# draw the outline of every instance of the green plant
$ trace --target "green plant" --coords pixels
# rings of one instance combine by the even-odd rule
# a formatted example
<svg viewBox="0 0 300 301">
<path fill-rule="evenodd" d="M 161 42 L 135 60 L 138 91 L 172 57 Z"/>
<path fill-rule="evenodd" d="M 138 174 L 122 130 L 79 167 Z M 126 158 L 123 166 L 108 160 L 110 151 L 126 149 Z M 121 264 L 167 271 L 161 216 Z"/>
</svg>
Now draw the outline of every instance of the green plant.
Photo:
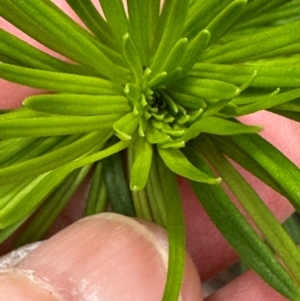
<svg viewBox="0 0 300 301">
<path fill-rule="evenodd" d="M 278 192 L 287 197 L 298 212 L 300 208 L 299 169 L 275 148 L 257 134 L 262 128 L 242 124 L 237 117 L 261 110 L 267 110 L 294 120 L 300 121 L 300 46 L 299 25 L 300 1 L 224 0 L 165 0 L 161 10 L 159 0 L 127 0 L 128 17 L 120 0 L 99 0 L 105 16 L 101 16 L 89 0 L 66 0 L 86 26 L 86 31 L 66 15 L 49 0 L 0 0 L 0 16 L 49 48 L 69 59 L 64 61 L 44 53 L 5 31 L 0 29 L 0 78 L 31 87 L 46 89 L 50 93 L 28 97 L 19 110 L 3 110 L 0 119 L 0 197 L 0 240 L 4 241 L 38 210 L 19 240 L 18 245 L 42 238 L 87 174 L 92 171 L 92 181 L 86 209 L 86 216 L 106 210 L 108 198 L 113 211 L 152 220 L 168 229 L 170 248 L 169 273 L 163 300 L 177 300 L 184 266 L 185 235 L 181 205 L 175 174 L 188 178 L 196 194 L 213 221 L 245 262 L 269 284 L 290 300 L 300 300 L 300 256 L 297 247 L 252 188 L 243 178 L 227 158 L 235 161 Z M 254 232 L 247 221 L 232 203 L 220 184 L 222 178 L 264 236 L 265 242 Z M 121 156 L 126 158 L 129 175 L 127 179 Z"/>
</svg>

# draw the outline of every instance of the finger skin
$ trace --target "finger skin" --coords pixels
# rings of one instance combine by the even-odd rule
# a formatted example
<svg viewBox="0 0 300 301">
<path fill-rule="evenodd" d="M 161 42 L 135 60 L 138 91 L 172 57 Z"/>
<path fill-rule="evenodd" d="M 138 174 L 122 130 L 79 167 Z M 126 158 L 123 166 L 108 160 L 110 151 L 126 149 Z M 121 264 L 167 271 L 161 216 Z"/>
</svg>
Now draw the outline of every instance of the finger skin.
<svg viewBox="0 0 300 301">
<path fill-rule="evenodd" d="M 153 230 L 149 231 L 149 224 L 145 226 L 138 222 L 126 217 L 112 213 L 106 213 L 84 219 L 72 225 L 54 236 L 34 250 L 24 262 L 17 265 L 19 269 L 33 271 L 35 277 L 50 285 L 64 300 L 78 301 L 91 300 L 107 300 L 111 301 L 118 300 L 126 301 L 133 300 L 161 301 L 166 279 L 168 250 L 165 231 L 154 225 Z M 188 256 L 186 262 L 185 279 L 182 290 L 182 301 L 202 301 L 200 281 L 196 270 Z"/>
<path fill-rule="evenodd" d="M 205 299 L 205 301 L 222 301 L 226 300 L 235 301 L 288 301 L 288 300 L 275 291 L 260 279 L 253 271 L 249 271 L 242 275 Z"/>
<path fill-rule="evenodd" d="M 28 277 L 16 272 L 5 272 L 7 273 L 2 272 L 0 275 L 0 299 L 7 301 L 64 301 L 53 293 L 53 292 L 37 282 L 32 280 Z"/>
</svg>

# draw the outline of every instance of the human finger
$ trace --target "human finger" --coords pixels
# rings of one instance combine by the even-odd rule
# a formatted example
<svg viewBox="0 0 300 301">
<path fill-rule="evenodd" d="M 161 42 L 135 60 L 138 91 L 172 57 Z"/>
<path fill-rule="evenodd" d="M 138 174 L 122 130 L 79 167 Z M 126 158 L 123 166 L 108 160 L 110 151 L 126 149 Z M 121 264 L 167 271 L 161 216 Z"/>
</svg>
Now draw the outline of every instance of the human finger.
<svg viewBox="0 0 300 301">
<path fill-rule="evenodd" d="M 24 260 L 17 264 L 16 268 L 20 271 L 31 272 L 34 277 L 50 288 L 55 296 L 59 296 L 65 301 L 70 300 L 74 301 L 79 300 L 150 300 L 157 301 L 161 300 L 166 279 L 168 250 L 165 231 L 155 225 L 148 223 L 144 225 L 133 219 L 112 213 L 106 213 L 84 219 L 72 225 L 46 241 L 38 247 Z M 182 287 L 181 300 L 202 300 L 199 278 L 190 258 L 187 255 L 186 262 L 185 279 Z"/>
<path fill-rule="evenodd" d="M 239 301 L 241 300 L 246 301 L 271 301 L 287 301 L 289 300 L 278 293 L 269 286 L 258 276 L 252 271 L 249 271 L 244 274 L 226 285 L 205 299 L 205 301 L 224 301 L 222 300 Z"/>
</svg>

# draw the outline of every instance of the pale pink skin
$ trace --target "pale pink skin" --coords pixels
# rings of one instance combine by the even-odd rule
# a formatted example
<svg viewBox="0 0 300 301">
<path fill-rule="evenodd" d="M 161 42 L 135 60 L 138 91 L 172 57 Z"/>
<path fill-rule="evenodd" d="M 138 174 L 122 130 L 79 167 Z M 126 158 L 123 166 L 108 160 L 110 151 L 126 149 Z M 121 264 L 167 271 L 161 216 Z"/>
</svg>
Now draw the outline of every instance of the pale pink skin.
<svg viewBox="0 0 300 301">
<path fill-rule="evenodd" d="M 165 234 L 157 226 L 146 224 L 150 231 L 139 223 L 122 217 L 103 215 L 83 220 L 60 232 L 44 243 L 24 262 L 17 268 L 33 270 L 39 281 L 31 281 L 21 273 L 13 271 L 0 274 L 0 299 L 11 300 L 102 300 L 102 295 L 105 300 L 160 300 L 166 274 L 165 263 L 161 254 L 167 245 Z M 186 221 L 187 237 L 187 248 L 198 271 L 198 275 L 188 255 L 182 294 L 183 300 L 194 301 L 202 300 L 199 280 L 199 276 L 204 281 L 214 276 L 238 260 L 238 257 L 211 222 L 185 180 L 179 179 Z M 264 126 L 263 136 L 270 141 L 296 164 L 300 166 L 300 156 L 298 151 L 300 127 L 298 123 L 264 112 L 241 118 L 245 122 Z M 252 272 L 248 272 L 204 300 L 210 301 L 230 300 L 235 301 L 269 300 L 280 301 L 286 300 L 265 284 Z M 245 172 L 247 178 L 260 194 L 277 218 L 282 222 L 293 212 L 293 208 L 285 199 Z M 2 94 L 0 100 L 0 108 L 17 108 L 25 97 L 42 91 L 10 83 L 0 79 L 0 87 Z M 82 188 L 77 194 L 72 203 L 64 212 L 50 233 L 54 233 L 76 220 L 81 216 L 84 205 L 85 188 Z M 26 36 L 15 29 L 0 18 L 0 26 L 27 40 Z M 64 1 L 55 0 L 55 3 L 70 13 L 70 10 Z M 91 291 L 99 295 L 98 299 L 88 298 Z M 120 283 L 124 284 L 129 292 L 121 291 Z M 42 48 L 37 42 L 30 40 L 32 44 Z M 51 289 L 45 288 L 45 283 L 50 285 Z M 2 250 L 7 250 L 8 243 Z"/>
<path fill-rule="evenodd" d="M 113 301 L 118 300 L 144 300 L 155 301 L 161 300 L 166 279 L 168 248 L 165 230 L 149 222 L 138 221 L 113 213 L 105 213 L 91 217 L 83 219 L 73 224 L 46 241 L 31 253 L 27 258 L 16 265 L 16 269 L 8 273 L 2 273 L 7 281 L 0 281 L 0 296 L 8 296 L 13 287 L 11 277 L 16 288 L 15 298 L 19 293 L 19 298 L 10 300 L 27 300 L 27 293 L 21 290 L 24 279 L 28 277 L 25 273 L 22 278 L 19 271 L 30 271 L 36 281 L 31 283 L 27 292 L 34 295 L 35 291 L 40 293 L 42 287 L 46 296 L 49 291 L 60 297 L 52 300 L 92 301 L 103 300 Z M 181 296 L 180 300 L 202 300 L 198 272 L 187 254 L 186 259 L 185 279 L 183 283 Z"/>
</svg>

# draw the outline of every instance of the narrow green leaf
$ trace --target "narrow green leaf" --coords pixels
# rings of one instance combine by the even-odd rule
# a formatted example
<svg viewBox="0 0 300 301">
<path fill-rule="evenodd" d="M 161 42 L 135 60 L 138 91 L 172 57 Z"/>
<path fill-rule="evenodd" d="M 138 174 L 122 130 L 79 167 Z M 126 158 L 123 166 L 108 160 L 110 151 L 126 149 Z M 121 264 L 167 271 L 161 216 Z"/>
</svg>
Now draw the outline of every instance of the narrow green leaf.
<svg viewBox="0 0 300 301">
<path fill-rule="evenodd" d="M 250 27 L 261 27 L 265 25 L 272 25 L 276 24 L 285 23 L 289 21 L 298 19 L 299 15 L 299 5 L 298 1 L 289 0 L 289 1 L 282 0 L 280 1 L 273 1 L 273 3 L 275 2 L 279 2 L 281 6 L 277 8 L 272 10 L 270 9 L 266 10 L 264 9 L 265 12 L 260 14 L 256 17 L 245 22 L 241 25 L 241 28 L 252 26 Z M 247 17 L 247 9 L 243 17 Z"/>
<path fill-rule="evenodd" d="M 164 164 L 161 159 L 157 155 L 158 162 L 157 162 L 159 177 L 163 193 L 164 207 L 165 205 L 167 216 L 166 225 L 168 233 L 169 247 L 169 252 L 168 267 L 167 280 L 162 300 L 164 301 L 175 300 L 179 298 L 182 285 L 185 263 L 185 225 L 181 200 L 176 177 Z"/>
<path fill-rule="evenodd" d="M 166 82 L 166 84 L 173 82 L 175 82 L 181 78 L 182 78 L 184 74 L 183 73 L 183 68 L 181 67 L 177 67 L 177 68 L 170 72 L 170 73 Z"/>
<path fill-rule="evenodd" d="M 167 104 L 168 107 L 170 111 L 171 112 L 175 115 L 176 114 L 179 112 L 179 107 L 177 103 L 172 99 L 172 97 L 164 91 L 160 91 L 160 95 Z"/>
<path fill-rule="evenodd" d="M 215 115 L 221 111 L 222 110 L 230 108 L 232 109 L 232 112 L 230 112 L 229 116 L 235 116 L 236 112 L 238 108 L 233 104 L 232 104 L 231 100 L 227 99 L 225 100 L 220 100 L 214 103 L 208 105 L 204 111 L 202 115 L 202 118 L 210 117 Z"/>
<path fill-rule="evenodd" d="M 207 118 L 202 118 L 198 121 L 192 124 L 182 138 L 185 142 L 196 137 L 201 133 L 206 133 L 218 135 L 235 135 L 239 134 L 244 133 L 250 134 L 259 132 L 263 128 L 256 126 L 251 126 L 245 125 L 234 121 L 227 120 L 222 118 L 214 117 L 205 117 Z"/>
<path fill-rule="evenodd" d="M 242 37 L 237 37 L 228 40 L 228 42 L 213 48 L 209 51 L 206 52 L 201 55 L 201 61 L 208 63 L 209 62 L 225 64 L 228 63 L 236 63 L 258 57 L 268 57 L 268 54 L 275 50 L 292 45 L 299 42 L 298 28 L 299 28 L 300 21 L 296 21 L 290 23 L 272 28 L 268 28 L 258 33 L 256 29 L 253 34 L 242 35 Z"/>
<path fill-rule="evenodd" d="M 91 1 L 81 0 L 66 0 L 66 1 L 74 11 L 80 18 L 90 31 L 105 45 L 112 48 L 115 48 L 115 42 L 113 38 L 109 27 L 107 23 L 94 6 Z"/>
<path fill-rule="evenodd" d="M 47 174 L 42 175 L 33 181 L 32 185 L 27 185 L 18 196 L 18 198 L 14 198 L 0 213 L 0 229 L 3 229 L 18 222 L 18 221 L 22 220 L 35 210 L 41 203 L 61 182 L 69 173 L 76 169 L 107 157 L 128 147 L 128 143 L 124 142 L 119 142 L 101 151 L 98 151 L 111 136 L 111 134 L 103 133 L 103 137 L 100 144 L 90 152 L 97 151 L 97 152 L 66 164 L 58 168 Z"/>
<path fill-rule="evenodd" d="M 207 29 L 210 33 L 211 35 L 211 43 L 212 43 L 221 37 L 231 26 L 234 22 L 244 11 L 247 4 L 247 0 L 236 0 L 232 2 L 221 12 L 221 13 L 208 24 Z"/>
<path fill-rule="evenodd" d="M 300 170 L 286 157 L 277 149 L 272 145 L 261 137 L 257 135 L 240 135 L 235 137 L 233 136 L 229 138 L 243 150 L 247 153 L 270 174 L 277 182 L 286 192 L 290 196 L 289 200 L 299 213 L 300 209 L 300 193 L 299 186 Z"/>
<path fill-rule="evenodd" d="M 153 126 L 149 126 L 146 131 L 146 137 L 148 141 L 152 144 L 162 144 L 170 142 L 173 142 L 172 138 L 167 134 L 160 131 L 154 127 Z"/>
<path fill-rule="evenodd" d="M 168 15 L 167 13 L 166 15 L 163 8 L 161 19 L 162 18 L 166 21 L 162 21 L 164 24 L 157 30 L 162 30 L 162 37 L 159 44 L 157 50 L 155 54 L 150 68 L 155 76 L 157 71 L 160 67 L 165 61 L 169 53 L 176 43 L 182 36 L 183 26 L 187 15 L 189 4 L 189 0 L 174 0 L 169 3 L 165 1 L 164 6 L 165 8 L 167 4 L 170 7 Z"/>
<path fill-rule="evenodd" d="M 83 94 L 90 94 L 123 95 L 123 90 L 122 86 L 111 81 L 94 77 L 85 76 L 40 70 L 10 65 L 4 63 L 0 63 L 0 77 L 9 81 L 28 86 L 35 88 L 39 88 L 53 91 L 74 93 Z"/>
<path fill-rule="evenodd" d="M 26 217 L 12 225 L 4 229 L 0 229 L 0 243 L 2 243 L 12 235 L 16 230 L 22 226 L 32 213 L 29 213 Z"/>
<path fill-rule="evenodd" d="M 25 139 L 20 138 L 16 138 L 14 139 L 4 140 L 0 141 L 0 150 L 1 154 L 0 161 L 0 165 L 11 159 L 18 154 L 32 145 L 36 140 L 36 138 L 23 138 Z M 7 144 L 5 142 L 9 142 L 11 143 Z M 3 141 L 5 144 L 6 145 L 3 145 Z"/>
<path fill-rule="evenodd" d="M 13 120 L 14 119 L 4 120 L 0 120 L 0 139 L 7 139 L 21 137 L 35 137 L 48 136 L 65 135 L 83 133 L 111 129 L 113 125 L 122 115 L 120 114 L 109 114 L 111 115 L 89 116 L 57 116 L 33 118 L 28 118 Z"/>
<path fill-rule="evenodd" d="M 292 100 L 296 99 L 300 97 L 300 89 L 295 89 L 290 91 L 278 94 L 272 94 L 261 96 L 259 101 L 242 106 L 238 107 L 237 114 L 237 116 L 240 116 L 249 114 L 258 111 L 272 108 L 274 106 L 280 105 L 288 102 Z"/>
<path fill-rule="evenodd" d="M 282 225 L 283 227 L 287 232 L 296 244 L 299 245 L 300 243 L 299 229 L 300 221 L 300 217 L 298 213 L 296 212 L 295 212 L 289 216 L 283 223 Z"/>
<path fill-rule="evenodd" d="M 121 50 L 122 46 L 122 38 L 125 33 L 128 32 L 128 20 L 124 8 L 122 0 L 100 0 L 100 4 L 104 13 L 107 22 L 109 27 L 115 38 Z"/>
<path fill-rule="evenodd" d="M 88 216 L 106 211 L 108 203 L 107 197 L 107 190 L 104 182 L 103 173 L 103 165 L 101 161 L 100 161 L 96 163 L 96 167 L 92 178 L 88 195 L 84 216 Z"/>
<path fill-rule="evenodd" d="M 148 35 L 148 41 L 149 39 L 150 41 L 150 47 L 153 52 L 154 49 L 155 41 L 157 38 L 157 31 L 159 24 L 161 13 L 161 6 L 162 4 L 160 0 L 147 0 L 150 4 L 150 8 L 146 11 L 146 7 L 144 10 L 144 14 L 141 14 L 142 17 L 149 13 L 150 19 L 148 23 L 148 30 L 150 30 L 150 35 Z M 147 38 L 145 35 L 144 39 L 146 39 Z M 143 22 L 146 19 L 142 19 Z M 144 4 L 144 0 L 142 0 L 143 2 Z"/>
<path fill-rule="evenodd" d="M 24 64 L 20 62 L 16 61 L 16 60 L 9 57 L 0 53 L 0 61 L 6 63 L 14 65 L 24 66 Z M 3 110 L 1 110 L 1 114 L 3 114 Z"/>
<path fill-rule="evenodd" d="M 135 105 L 139 103 L 142 97 L 140 88 L 137 84 L 127 83 L 125 87 L 124 91 L 128 99 Z"/>
<path fill-rule="evenodd" d="M 87 95 L 69 94 L 63 93 L 65 94 L 55 94 L 37 95 L 29 97 L 24 100 L 23 105 L 33 110 L 39 111 L 51 114 L 68 115 L 88 116 L 97 115 L 102 115 L 114 113 L 126 113 L 132 110 L 127 98 L 125 96 L 103 95 Z"/>
<path fill-rule="evenodd" d="M 177 67 L 181 65 L 181 62 L 186 51 L 188 43 L 188 39 L 186 38 L 181 38 L 181 39 L 177 41 L 177 42 L 172 49 L 169 54 L 165 61 L 159 70 L 160 71 L 164 71 L 167 73 L 171 73 L 171 71 L 175 70 Z"/>
<path fill-rule="evenodd" d="M 154 218 L 153 218 L 151 209 L 150 207 L 148 193 L 147 195 L 146 189 L 142 189 L 138 191 L 135 191 L 131 190 L 131 193 L 137 218 L 139 218 L 153 222 L 154 222 Z"/>
<path fill-rule="evenodd" d="M 88 74 L 93 71 L 87 67 L 82 66 L 68 63 L 60 60 L 47 54 L 28 44 L 22 40 L 7 32 L 1 29 L 0 30 L 0 51 L 1 55 L 5 54 L 4 55 L 8 58 L 0 60 L 5 63 L 10 63 L 14 65 L 23 66 L 44 70 L 53 71 L 60 71 L 66 73 L 84 74 Z"/>
<path fill-rule="evenodd" d="M 114 212 L 129 216 L 135 216 L 135 212 L 132 199 L 130 194 L 128 182 L 126 181 L 124 173 L 122 159 L 120 154 L 115 154 L 103 160 L 104 173 L 104 177 L 109 199 L 109 203 L 110 203 Z"/>
<path fill-rule="evenodd" d="M 211 36 L 210 32 L 206 29 L 200 31 L 198 35 L 189 43 L 187 50 L 182 59 L 182 64 L 181 64 L 185 72 L 186 71 L 190 69 L 191 69 L 198 59 L 201 53 L 205 51 L 209 44 Z"/>
<path fill-rule="evenodd" d="M 126 76 L 126 70 L 115 64 L 111 60 L 107 55 L 109 52 L 113 53 L 114 51 L 108 48 L 103 45 L 85 30 L 64 13 L 54 4 L 48 0 L 43 1 L 21 0 L 13 3 L 13 11 L 18 8 L 24 14 L 35 22 L 38 28 L 41 27 L 43 31 L 45 31 L 52 41 L 55 37 L 56 43 L 62 43 L 67 51 L 61 52 L 64 56 L 65 55 L 71 59 L 94 68 L 106 76 L 119 82 Z M 23 23 L 22 29 L 27 27 Z M 60 29 L 64 27 L 64 31 Z M 61 51 L 62 48 L 58 49 Z"/>
<path fill-rule="evenodd" d="M 26 244 L 41 240 L 42 239 L 68 203 L 75 192 L 81 184 L 89 171 L 91 166 L 85 166 L 79 170 L 73 171 L 54 192 L 41 206 L 36 213 L 34 217 L 18 239 L 14 247 L 19 247 Z"/>
<path fill-rule="evenodd" d="M 253 88 L 248 88 L 247 90 L 231 100 L 231 103 L 237 106 L 241 107 L 256 103 L 262 100 L 263 97 L 266 97 L 275 96 L 282 92 L 280 88 L 272 89 L 272 90 L 265 88 L 266 89 L 260 88 L 261 89 Z"/>
<path fill-rule="evenodd" d="M 146 187 L 145 188 L 138 191 L 136 191 L 130 190 L 135 210 L 136 214 L 136 217 L 144 219 L 150 221 L 154 221 L 152 214 L 152 212 L 149 201 L 149 195 L 147 192 Z M 131 174 L 132 166 L 133 166 L 134 154 L 134 148 L 130 146 L 127 151 L 127 162 L 129 174 Z M 149 184 L 149 176 L 147 181 L 146 186 Z M 150 175 L 150 170 L 149 173 Z"/>
<path fill-rule="evenodd" d="M 148 199 L 154 222 L 161 226 L 166 228 L 167 224 L 167 214 L 165 204 L 163 189 L 162 184 L 160 180 L 159 173 L 159 165 L 162 161 L 157 158 L 159 155 L 158 153 L 154 148 L 152 157 L 153 157 L 148 181 L 146 185 L 146 192 Z"/>
<path fill-rule="evenodd" d="M 202 98 L 206 100 L 223 99 L 229 99 L 239 95 L 240 89 L 235 85 L 220 81 L 214 80 L 206 79 L 186 78 L 181 80 L 176 86 L 172 86 L 175 90 L 198 97 Z"/>
<path fill-rule="evenodd" d="M 159 154 L 164 162 L 170 170 L 179 175 L 192 180 L 199 182 L 203 182 L 211 184 L 219 184 L 221 181 L 221 179 L 208 176 L 208 175 L 195 167 L 186 157 L 180 150 L 176 149 L 165 149 L 158 146 L 158 150 Z"/>
<path fill-rule="evenodd" d="M 284 66 L 280 66 L 276 67 L 263 65 L 244 65 L 240 64 L 236 65 L 197 63 L 193 68 L 188 74 L 192 76 L 203 78 L 208 78 L 223 81 L 229 82 L 236 85 L 242 85 L 250 78 L 253 73 L 257 71 L 257 76 L 253 82 L 251 82 L 251 87 L 272 87 L 270 88 L 279 87 L 295 87 L 300 86 L 300 72 L 299 67 L 290 65 Z"/>
<path fill-rule="evenodd" d="M 223 235 L 247 264 L 248 266 L 252 268 L 271 286 L 285 296 L 290 300 L 299 300 L 300 292 L 299 287 L 283 268 L 272 252 L 251 228 L 243 216 L 233 204 L 220 186 L 213 186 L 202 183 L 192 182 L 192 187 L 205 210 Z M 189 149 L 189 157 L 197 167 L 205 170 L 211 176 L 213 176 L 209 168 L 198 153 Z"/>
<path fill-rule="evenodd" d="M 175 91 L 172 89 L 167 89 L 167 92 L 176 103 L 183 106 L 187 108 L 194 109 L 198 109 L 203 108 L 203 109 L 207 106 L 205 101 L 202 99 L 198 97 L 180 92 Z"/>
<path fill-rule="evenodd" d="M 67 146 L 76 141 L 82 137 L 79 135 L 72 135 L 68 136 L 60 136 L 42 137 L 35 139 L 35 142 L 25 149 L 24 149 L 15 156 L 9 160 L 4 163 L 3 167 L 6 167 L 35 158 L 43 155 L 47 153 L 61 148 Z"/>
<path fill-rule="evenodd" d="M 137 83 L 141 83 L 142 79 L 143 71 L 142 63 L 138 52 L 133 42 L 133 41 L 128 33 L 126 33 L 123 37 L 123 41 L 122 46 L 123 54 L 126 61 L 130 67 L 135 77 L 136 84 Z"/>
<path fill-rule="evenodd" d="M 164 71 L 159 73 L 150 80 L 148 84 L 149 88 L 153 89 L 163 85 L 164 87 L 167 81 L 167 78 L 168 74 Z"/>
<path fill-rule="evenodd" d="M 1 166 L 1 168 L 4 168 L 20 162 L 22 162 L 42 155 L 50 151 L 54 149 L 52 148 L 57 148 L 61 147 L 62 142 L 68 140 L 67 144 L 73 141 L 69 141 L 70 136 L 56 136 L 52 137 L 29 138 L 13 139 L 14 140 L 25 140 L 32 139 L 32 143 L 29 144 L 22 149 L 17 153 L 10 157 L 9 156 L 10 152 L 9 148 L 3 151 L 3 157 L 8 158 Z"/>
<path fill-rule="evenodd" d="M 24 181 L 17 183 L 10 183 L 6 185 L 2 185 L 0 191 L 1 198 L 0 201 L 0 208 L 1 210 L 7 206 L 12 200 L 14 201 L 19 197 L 23 197 L 24 193 L 23 191 L 25 191 L 25 193 L 31 189 L 37 183 L 35 180 L 29 179 L 25 179 Z"/>
<path fill-rule="evenodd" d="M 268 59 L 272 59 L 277 57 L 286 56 L 288 57 L 296 55 L 296 57 L 299 53 L 300 45 L 299 41 L 298 43 L 291 43 L 286 46 L 281 47 L 280 44 L 277 48 L 265 53 L 258 54 L 255 58 L 255 60 Z M 299 64 L 299 57 L 296 63 L 297 64 Z"/>
<path fill-rule="evenodd" d="M 133 148 L 133 163 L 131 168 L 130 177 L 130 189 L 136 191 L 143 189 L 147 183 L 150 170 L 151 166 L 152 156 L 152 145 L 143 137 L 137 135 L 136 139 L 133 143 L 131 147 Z"/>
<path fill-rule="evenodd" d="M 185 146 L 185 142 L 181 139 L 177 139 L 179 140 L 170 143 L 166 143 L 162 145 L 162 148 L 165 149 L 179 149 L 184 147 Z"/>
<path fill-rule="evenodd" d="M 222 152 L 224 154 L 231 159 L 247 170 L 252 174 L 258 178 L 270 187 L 282 195 L 288 198 L 288 196 L 282 188 L 278 184 L 270 174 L 260 165 L 246 152 L 232 141 L 225 136 L 214 136 L 214 140 L 218 147 Z"/>
<path fill-rule="evenodd" d="M 164 30 L 168 21 L 169 16 L 172 9 L 173 1 L 174 0 L 166 0 L 162 3 L 160 3 L 159 14 L 158 22 L 157 27 L 155 33 L 154 50 L 153 48 L 154 53 L 156 51 L 164 33 Z"/>
<path fill-rule="evenodd" d="M 209 1 L 196 1 L 194 5 L 190 9 L 188 18 L 185 24 L 184 32 L 184 36 L 185 36 L 189 39 L 194 38 L 202 30 L 223 10 L 233 1 L 231 0 L 211 0 Z"/>
<path fill-rule="evenodd" d="M 129 31 L 136 46 L 140 55 L 143 66 L 149 65 L 150 54 L 150 50 L 153 46 L 155 36 L 154 35 L 158 24 L 159 14 L 160 0 L 128 0 L 127 2 L 129 18 Z"/>
<path fill-rule="evenodd" d="M 49 173 L 47 174 L 39 175 L 38 177 L 32 180 L 26 181 L 28 185 L 22 185 L 16 184 L 17 190 L 7 196 L 10 200 L 6 202 L 0 211 L 0 229 L 4 229 L 18 222 L 29 215 L 36 209 L 38 204 L 42 201 L 42 198 L 36 199 L 32 199 L 28 200 L 28 196 L 30 197 L 34 193 L 41 188 L 41 183 L 43 183 L 48 176 L 49 179 Z M 24 204 L 26 204 L 26 208 L 24 208 Z"/>
<path fill-rule="evenodd" d="M 139 124 L 138 118 L 132 113 L 128 113 L 112 125 L 117 134 L 120 139 L 125 141 L 133 139 L 132 138 L 132 137 L 136 131 Z"/>
<path fill-rule="evenodd" d="M 0 182 L 2 185 L 23 180 L 25 179 L 32 178 L 44 173 L 52 170 L 64 164 L 76 159 L 85 154 L 95 147 L 98 143 L 94 143 L 103 135 L 95 132 L 83 136 L 76 141 L 64 147 L 55 150 L 35 158 L 0 169 Z"/>
<path fill-rule="evenodd" d="M 3 120 L 16 119 L 25 118 L 40 117 L 45 116 L 47 115 L 40 112 L 34 111 L 24 107 L 21 107 L 14 110 L 10 110 L 4 113 L 5 114 L 0 114 L 0 119 Z"/>
<path fill-rule="evenodd" d="M 110 131 L 107 135 L 107 132 L 102 132 L 103 137 L 100 142 L 99 146 L 95 148 L 96 150 L 97 152 L 87 156 L 71 162 L 57 169 L 58 173 L 64 172 L 68 172 L 68 173 L 78 168 L 95 162 L 103 159 L 121 151 L 125 149 L 129 146 L 130 143 L 126 141 L 122 141 L 118 142 L 111 146 L 103 150 L 99 151 L 97 151 L 97 150 L 101 149 L 106 141 L 110 138 L 111 138 L 112 134 Z"/>
<path fill-rule="evenodd" d="M 296 100 L 287 102 L 277 106 L 273 107 L 274 111 L 275 110 L 294 112 L 300 112 L 300 104 L 297 98 Z"/>
<path fill-rule="evenodd" d="M 300 253 L 297 247 L 267 207 L 254 190 L 226 158 L 222 155 L 213 142 L 207 135 L 204 139 L 197 144 L 197 148 L 209 161 L 218 172 L 224 181 L 237 198 L 238 201 L 243 207 L 268 242 L 272 247 L 275 253 L 279 255 L 283 263 L 291 275 L 293 275 L 298 282 L 300 282 Z"/>
<path fill-rule="evenodd" d="M 0 13 L 1 17 L 5 19 L 12 24 L 28 35 L 33 38 L 37 41 L 51 49 L 68 57 L 70 50 L 65 48 L 64 44 L 57 43 L 42 27 L 37 25 L 33 19 L 29 17 L 26 13 L 14 5 L 16 4 L 11 1 L 0 0 Z"/>
<path fill-rule="evenodd" d="M 290 2 L 295 2 L 291 0 L 273 0 L 266 2 L 262 0 L 258 0 L 260 1 L 249 1 L 249 4 L 248 4 L 244 13 L 241 17 L 241 21 L 246 24 L 248 24 L 247 20 L 250 20 L 254 19 L 258 16 L 262 16 L 265 13 L 271 14 L 273 10 L 279 7 L 281 11 L 282 5 L 286 4 Z"/>
</svg>

